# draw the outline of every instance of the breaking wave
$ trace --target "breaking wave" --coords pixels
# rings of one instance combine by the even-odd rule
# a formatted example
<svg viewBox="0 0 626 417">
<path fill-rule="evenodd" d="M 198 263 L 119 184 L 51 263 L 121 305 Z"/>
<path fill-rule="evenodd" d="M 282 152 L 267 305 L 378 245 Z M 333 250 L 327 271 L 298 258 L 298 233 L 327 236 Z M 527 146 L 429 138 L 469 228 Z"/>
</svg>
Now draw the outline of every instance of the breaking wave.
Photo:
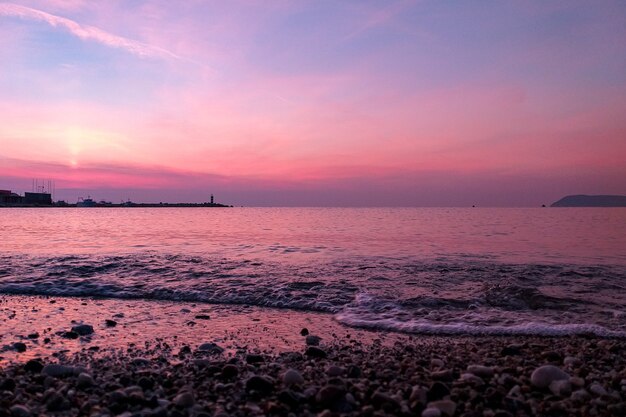
<svg viewBox="0 0 626 417">
<path fill-rule="evenodd" d="M 593 335 L 605 337 L 626 337 L 626 269 L 621 266 L 606 266 L 505 264 L 487 260 L 440 260 L 429 262 L 413 258 L 357 257 L 296 265 L 255 259 L 170 255 L 152 252 L 109 256 L 82 255 L 45 257 L 0 255 L 0 293 L 9 294 L 181 301 L 248 305 L 333 313 L 338 321 L 346 325 L 389 331 L 430 334 L 477 335 Z"/>
</svg>

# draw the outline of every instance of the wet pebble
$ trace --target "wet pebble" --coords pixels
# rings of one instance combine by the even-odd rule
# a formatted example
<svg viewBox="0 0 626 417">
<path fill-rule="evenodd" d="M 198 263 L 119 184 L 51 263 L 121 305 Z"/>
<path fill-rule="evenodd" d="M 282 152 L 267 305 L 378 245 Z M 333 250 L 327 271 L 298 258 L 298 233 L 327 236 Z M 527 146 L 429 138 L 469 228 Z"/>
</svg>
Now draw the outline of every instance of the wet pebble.
<svg viewBox="0 0 626 417">
<path fill-rule="evenodd" d="M 317 346 L 320 344 L 321 340 L 321 338 L 317 336 L 313 335 L 307 335 L 305 341 L 307 346 Z"/>
<path fill-rule="evenodd" d="M 19 342 L 14 342 L 12 346 L 14 350 L 21 353 L 21 352 L 25 352 L 27 349 L 27 347 L 25 343 Z"/>
<path fill-rule="evenodd" d="M 89 335 L 94 333 L 94 329 L 93 326 L 86 324 L 81 324 L 72 327 L 71 330 L 80 336 L 84 336 Z"/>
<path fill-rule="evenodd" d="M 40 373 L 44 366 L 41 361 L 36 360 L 32 359 L 28 361 L 27 361 L 25 365 L 24 366 L 24 370 L 28 372 L 36 373 Z"/>
<path fill-rule="evenodd" d="M 223 348 L 218 345 L 214 343 L 202 343 L 198 348 L 199 351 L 218 354 L 223 352 L 224 350 Z"/>
<path fill-rule="evenodd" d="M 263 356 L 258 354 L 247 354 L 246 357 L 246 363 L 250 364 L 254 364 L 266 362 Z"/>
<path fill-rule="evenodd" d="M 326 358 L 327 354 L 325 351 L 320 348 L 313 346 L 309 346 L 305 352 L 305 355 L 309 357 L 316 358 Z"/>
</svg>

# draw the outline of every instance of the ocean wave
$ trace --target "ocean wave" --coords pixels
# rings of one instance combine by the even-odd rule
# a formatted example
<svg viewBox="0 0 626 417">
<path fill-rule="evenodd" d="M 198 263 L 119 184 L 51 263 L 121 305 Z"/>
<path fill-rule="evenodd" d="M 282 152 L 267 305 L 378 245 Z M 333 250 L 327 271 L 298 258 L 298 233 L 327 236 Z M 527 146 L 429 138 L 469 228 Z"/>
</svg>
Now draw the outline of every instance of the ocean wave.
<svg viewBox="0 0 626 417">
<path fill-rule="evenodd" d="M 626 271 L 618 266 L 522 265 L 497 263 L 489 260 L 473 261 L 427 261 L 409 258 L 363 257 L 331 260 L 305 264 L 293 264 L 254 259 L 193 256 L 145 252 L 110 256 L 79 255 L 48 257 L 0 255 L 0 293 L 8 294 L 180 301 L 247 305 L 331 313 L 345 325 L 400 332 L 439 334 L 510 334 L 557 335 L 590 334 L 606 337 L 623 337 L 626 330 L 626 292 L 624 286 Z"/>
<path fill-rule="evenodd" d="M 432 308 L 432 303 L 427 303 L 430 308 L 407 308 L 405 303 L 400 303 L 389 300 L 381 300 L 370 294 L 364 293 L 358 295 L 354 302 L 335 315 L 336 320 L 347 326 L 377 330 L 418 334 L 441 335 L 487 335 L 498 336 L 510 335 L 559 336 L 588 335 L 615 338 L 626 338 L 626 327 L 618 321 L 611 324 L 614 328 L 588 321 L 595 318 L 590 315 L 585 316 L 574 314 L 564 317 L 562 313 L 542 311 L 539 315 L 536 310 L 525 311 L 496 309 L 492 307 L 473 303 L 467 304 L 467 308 L 459 308 L 459 304 L 454 302 L 450 303 L 440 302 L 436 305 L 440 308 Z"/>
<path fill-rule="evenodd" d="M 528 322 L 511 325 L 476 325 L 460 322 L 442 323 L 423 321 L 403 321 L 391 318 L 380 318 L 366 319 L 361 316 L 348 313 L 340 313 L 335 316 L 340 323 L 353 327 L 416 334 L 439 335 L 496 336 L 594 336 L 610 338 L 626 338 L 626 331 L 614 330 L 596 324 L 582 323 L 560 324 L 537 322 Z"/>
</svg>

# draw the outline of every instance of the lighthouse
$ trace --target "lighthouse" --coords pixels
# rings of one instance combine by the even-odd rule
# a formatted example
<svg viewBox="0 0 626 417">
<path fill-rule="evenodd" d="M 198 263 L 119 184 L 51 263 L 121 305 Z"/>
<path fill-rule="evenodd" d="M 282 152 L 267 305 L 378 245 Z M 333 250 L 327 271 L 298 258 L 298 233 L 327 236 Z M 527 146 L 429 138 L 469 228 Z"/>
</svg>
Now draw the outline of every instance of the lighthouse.
<svg viewBox="0 0 626 417">
<path fill-rule="evenodd" d="M 212 193 L 210 196 L 210 204 L 214 204 L 214 197 Z"/>
</svg>

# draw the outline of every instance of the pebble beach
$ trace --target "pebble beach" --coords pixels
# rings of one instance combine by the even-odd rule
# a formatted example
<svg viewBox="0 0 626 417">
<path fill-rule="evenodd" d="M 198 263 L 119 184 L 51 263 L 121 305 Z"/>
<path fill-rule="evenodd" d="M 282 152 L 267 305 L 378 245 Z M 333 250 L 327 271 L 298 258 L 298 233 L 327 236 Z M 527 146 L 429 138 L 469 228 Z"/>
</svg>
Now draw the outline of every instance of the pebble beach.
<svg viewBox="0 0 626 417">
<path fill-rule="evenodd" d="M 24 417 L 42 415 L 69 416 L 301 416 L 499 416 L 561 415 L 566 416 L 621 416 L 626 412 L 626 340 L 590 336 L 550 337 L 442 337 L 411 335 L 351 329 L 335 324 L 330 316 L 280 311 L 256 311 L 245 308 L 229 312 L 216 306 L 191 305 L 187 308 L 176 306 L 178 322 L 172 321 L 159 333 L 152 332 L 149 321 L 163 323 L 173 306 L 154 304 L 133 309 L 139 314 L 144 307 L 154 315 L 145 323 L 115 312 L 125 301 L 7 296 L 2 298 L 2 356 L 0 370 L 0 416 Z M 220 318 L 236 324 L 230 330 L 221 327 Z M 74 318 L 89 311 L 93 312 L 79 320 Z M 59 324 L 52 328 L 47 319 Z"/>
</svg>

